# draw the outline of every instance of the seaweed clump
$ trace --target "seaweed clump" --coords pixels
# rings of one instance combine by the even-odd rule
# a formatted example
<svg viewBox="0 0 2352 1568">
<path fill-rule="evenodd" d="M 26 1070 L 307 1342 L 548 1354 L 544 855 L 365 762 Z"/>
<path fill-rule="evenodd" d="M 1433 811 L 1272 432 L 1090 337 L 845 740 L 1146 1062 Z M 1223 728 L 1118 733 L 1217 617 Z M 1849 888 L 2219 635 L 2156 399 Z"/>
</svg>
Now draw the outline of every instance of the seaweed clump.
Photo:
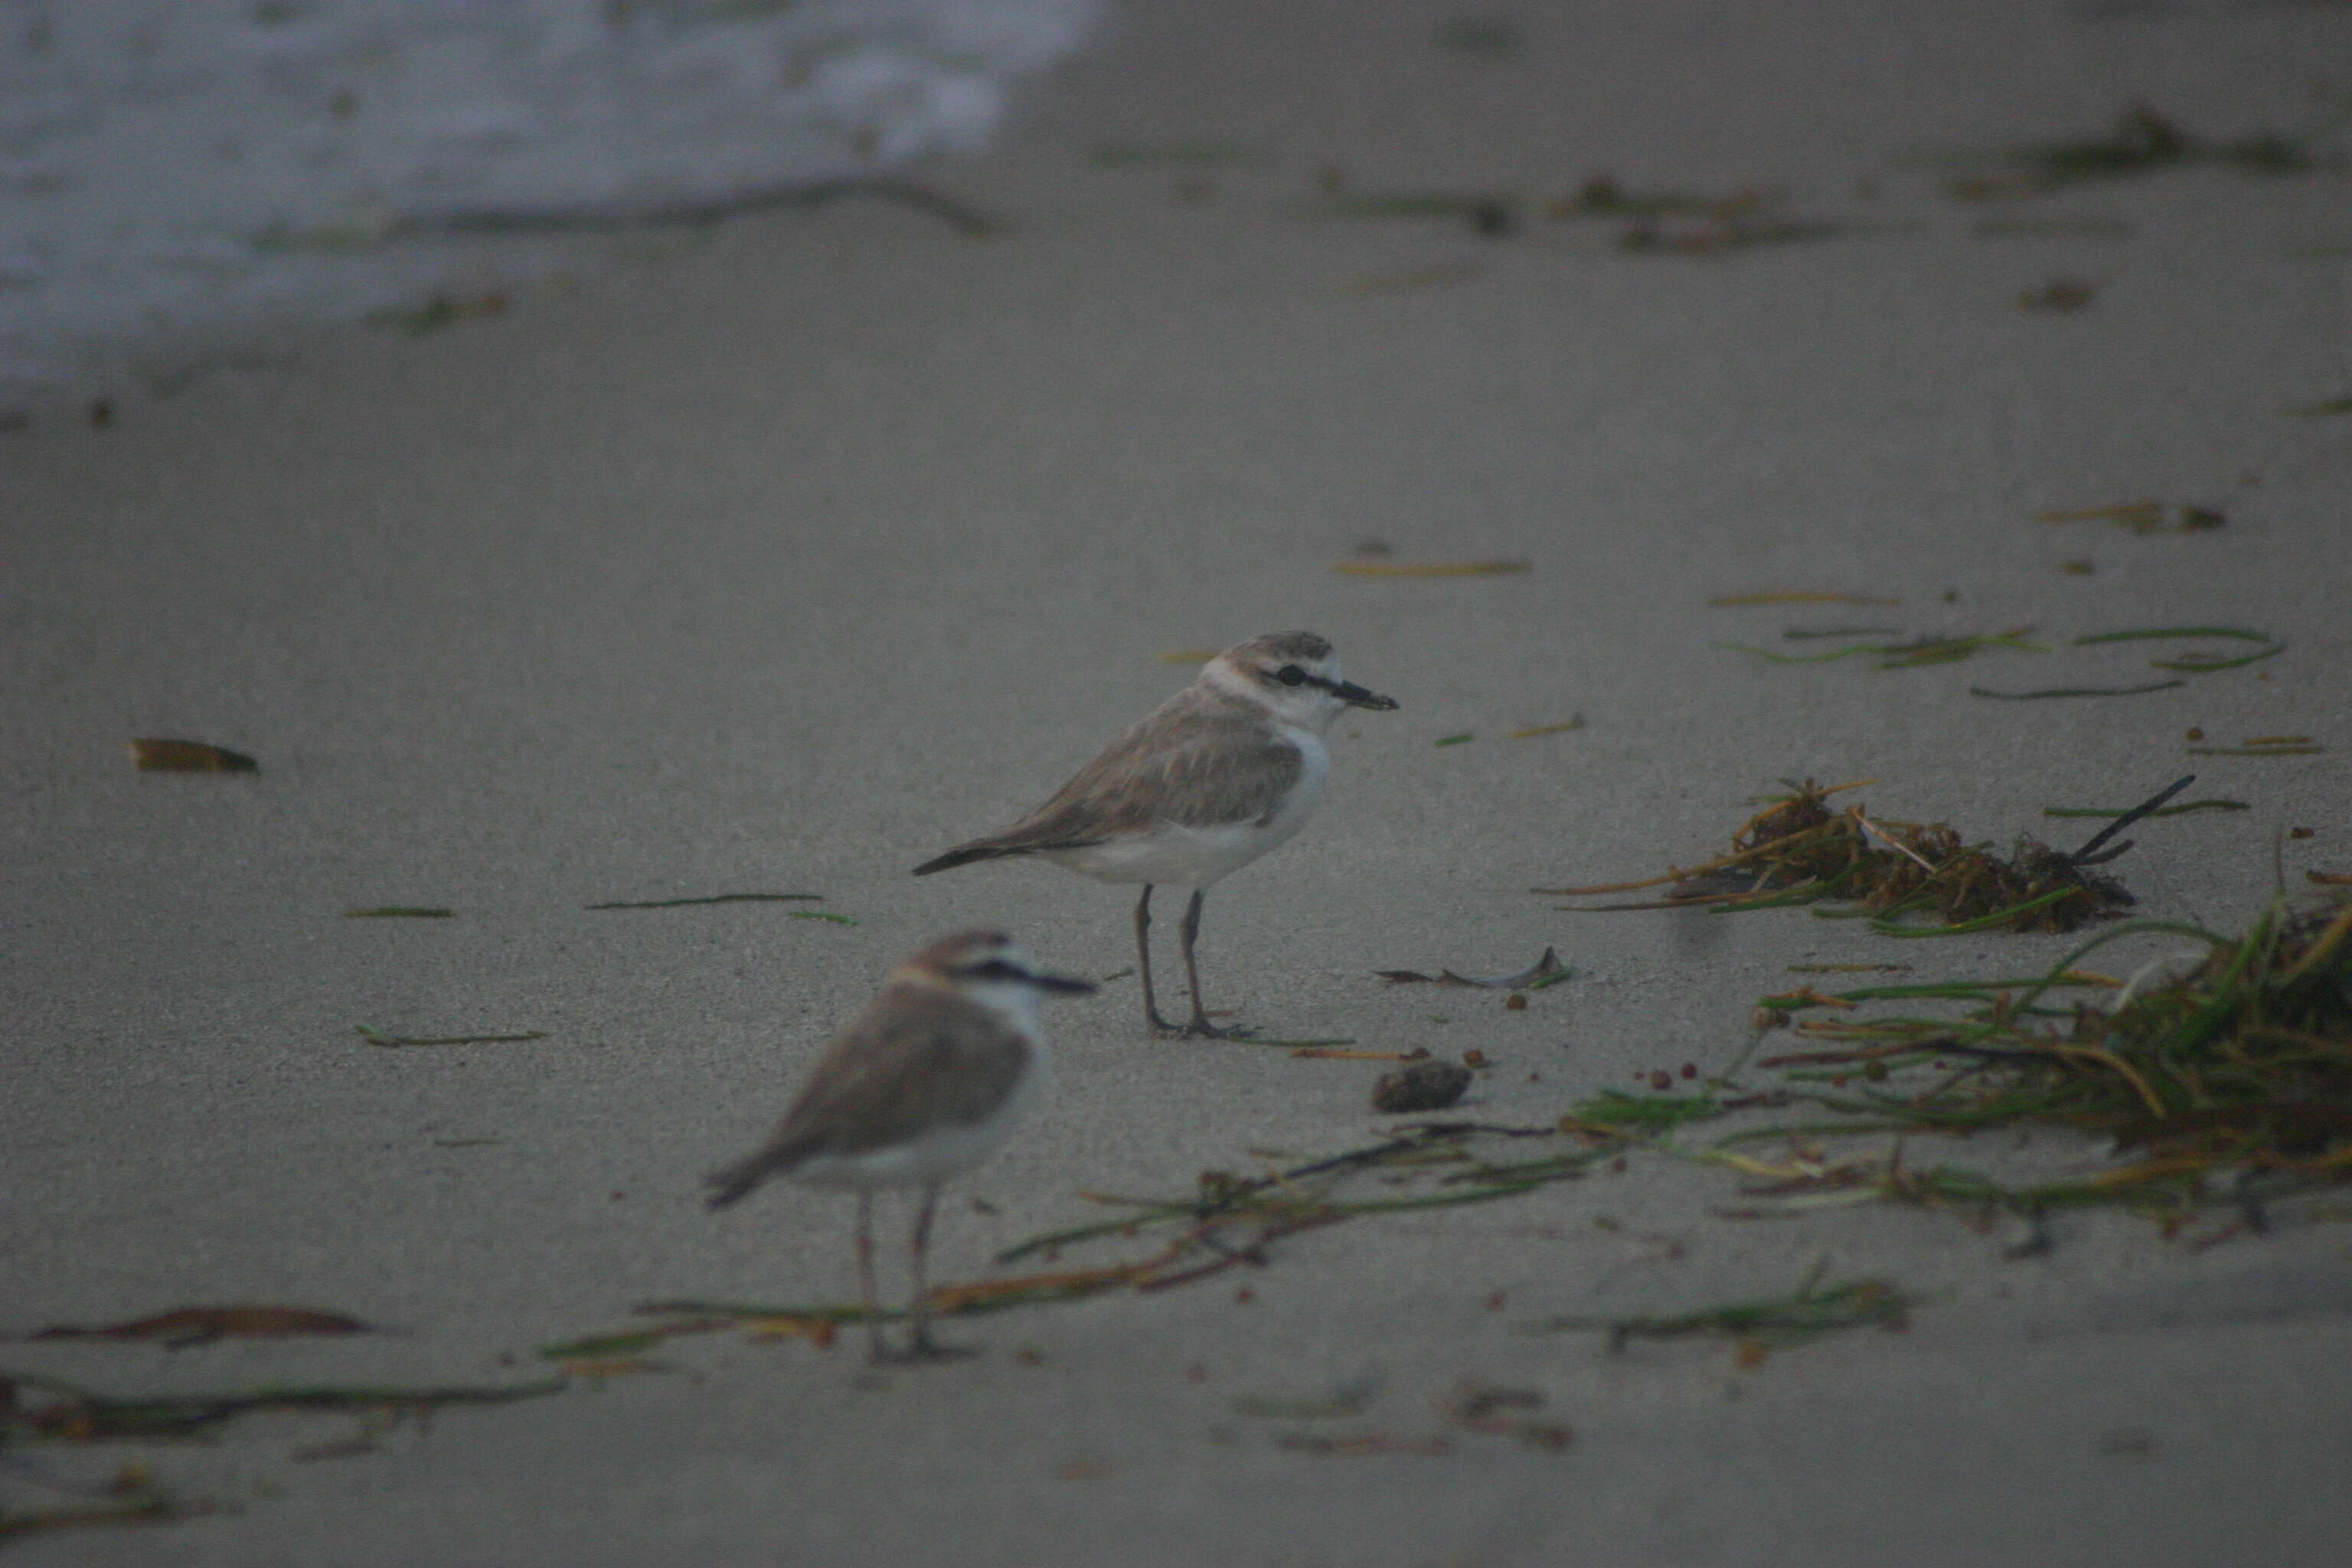
<svg viewBox="0 0 2352 1568">
<path fill-rule="evenodd" d="M 1867 1121 L 1853 1131 L 1954 1131 L 2038 1122 L 2107 1137 L 2131 1161 L 2083 1181 L 2012 1192 L 1951 1170 L 1887 1170 L 1882 1196 L 1986 1202 L 2029 1213 L 2061 1205 L 2125 1202 L 2182 1213 L 2221 1195 L 2244 1205 L 2259 1229 L 2258 1199 L 2352 1180 L 2352 897 L 2302 904 L 2281 899 L 2236 938 L 2182 922 L 2136 919 L 2084 942 L 2040 979 L 1767 997 L 1765 1007 L 1781 1014 L 1820 1006 L 1843 1009 L 1899 996 L 1970 998 L 1979 1005 L 1961 1019 L 1846 1016 L 1798 1023 L 1796 1032 L 1825 1048 L 1769 1058 L 1759 1065 L 1788 1071 L 1791 1098 Z M 2116 940 L 2152 935 L 2189 938 L 2204 950 L 2148 964 L 2128 982 L 2083 973 L 2073 966 Z M 2054 989 L 2088 984 L 2114 993 L 2099 1002 L 2059 1008 L 2044 1001 Z M 1901 1082 L 1903 1069 L 1927 1067 L 1947 1075 L 1924 1090 Z M 2210 1179 L 2231 1170 L 2240 1178 L 2222 1194 L 2210 1189 Z M 1826 1078 L 1827 1088 L 1794 1087 Z M 1847 1088 L 1856 1068 L 1865 1082 Z"/>
<path fill-rule="evenodd" d="M 1733 833 L 1731 853 L 1639 882 L 1534 889 L 1539 893 L 1579 897 L 1663 886 L 1670 889 L 1663 900 L 1632 904 L 1563 907 L 1618 910 L 1705 905 L 1725 912 L 1836 900 L 1849 908 L 1816 910 L 1817 914 L 1866 916 L 1882 934 L 1913 937 L 1997 929 L 2063 932 L 2113 914 L 2136 901 L 2119 882 L 2091 868 L 2090 846 L 2070 854 L 2021 835 L 2005 856 L 1987 842 L 1969 843 L 1948 826 L 1876 819 L 1859 805 L 1835 810 L 1826 798 L 1853 784 L 1824 787 L 1809 779 L 1748 818 Z M 1915 915 L 1933 915 L 1934 924 L 1908 920 Z"/>
</svg>

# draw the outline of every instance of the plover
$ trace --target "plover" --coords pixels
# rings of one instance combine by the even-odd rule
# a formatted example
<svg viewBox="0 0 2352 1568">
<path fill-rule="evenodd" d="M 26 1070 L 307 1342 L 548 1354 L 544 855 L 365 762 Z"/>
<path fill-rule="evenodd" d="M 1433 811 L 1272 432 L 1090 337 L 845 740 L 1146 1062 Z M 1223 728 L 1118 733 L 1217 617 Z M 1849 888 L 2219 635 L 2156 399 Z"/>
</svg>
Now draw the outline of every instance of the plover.
<svg viewBox="0 0 2352 1568">
<path fill-rule="evenodd" d="M 1311 632 L 1262 634 L 1211 658 L 1198 679 L 1119 737 L 1038 808 L 1005 830 L 961 844 L 914 868 L 918 877 L 981 860 L 1033 856 L 1107 882 L 1144 884 L 1133 916 L 1148 1026 L 1155 1034 L 1224 1037 L 1203 1009 L 1194 952 L 1205 893 L 1216 881 L 1276 847 L 1299 831 L 1320 792 L 1329 765 L 1323 733 L 1344 709 L 1395 710 L 1397 702 L 1342 679 L 1330 643 Z M 1192 889 L 1181 931 L 1192 1011 L 1181 1029 L 1162 1019 L 1155 1005 L 1149 935 L 1151 889 L 1162 884 Z"/>
<path fill-rule="evenodd" d="M 877 997 L 835 1036 L 772 1138 L 754 1153 L 708 1176 L 710 1208 L 731 1205 L 773 1175 L 857 1192 L 856 1260 L 874 1361 L 929 1359 L 950 1353 L 930 1340 L 925 1272 L 930 1228 L 941 1184 L 982 1163 L 999 1149 L 1039 1079 L 1045 1045 L 1038 1015 L 1044 994 L 1092 993 L 1093 984 L 1043 973 L 1001 931 L 973 929 L 940 939 L 892 970 Z M 871 1225 L 873 1191 L 888 1186 L 920 1186 L 911 1237 L 911 1338 L 904 1352 L 889 1352 L 880 1331 Z"/>
</svg>

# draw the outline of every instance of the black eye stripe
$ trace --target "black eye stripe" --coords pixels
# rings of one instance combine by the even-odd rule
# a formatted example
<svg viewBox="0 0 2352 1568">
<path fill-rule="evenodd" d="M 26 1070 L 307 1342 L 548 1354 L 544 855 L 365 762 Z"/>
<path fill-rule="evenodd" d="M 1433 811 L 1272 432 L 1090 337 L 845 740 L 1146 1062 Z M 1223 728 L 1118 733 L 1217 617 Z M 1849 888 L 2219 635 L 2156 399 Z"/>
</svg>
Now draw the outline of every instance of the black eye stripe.
<svg viewBox="0 0 2352 1568">
<path fill-rule="evenodd" d="M 1024 980 L 1032 978 L 1028 971 L 1000 959 L 992 959 L 979 963 L 965 966 L 958 972 L 964 977 L 1006 980 Z"/>
</svg>

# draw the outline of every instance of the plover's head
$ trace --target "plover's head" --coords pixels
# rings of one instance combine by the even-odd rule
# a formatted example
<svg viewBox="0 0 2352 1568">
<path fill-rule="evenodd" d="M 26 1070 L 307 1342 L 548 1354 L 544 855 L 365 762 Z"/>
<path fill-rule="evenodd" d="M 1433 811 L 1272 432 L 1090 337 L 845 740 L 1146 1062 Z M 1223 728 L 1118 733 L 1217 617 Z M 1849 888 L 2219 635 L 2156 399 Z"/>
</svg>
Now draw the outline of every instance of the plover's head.
<svg viewBox="0 0 2352 1568">
<path fill-rule="evenodd" d="M 1051 994 L 1088 994 L 1097 989 L 1093 983 L 1045 973 L 1003 931 L 977 928 L 941 938 L 917 952 L 900 966 L 898 977 L 922 984 L 953 988 L 984 1005 L 1025 1016 L 1034 1015 L 1039 997 Z"/>
<path fill-rule="evenodd" d="M 1204 668 L 1201 679 L 1261 704 L 1278 718 L 1321 730 L 1349 706 L 1383 711 L 1398 708 L 1396 701 L 1342 679 L 1337 656 L 1328 639 L 1309 632 L 1284 632 L 1261 635 L 1225 649 Z"/>
</svg>

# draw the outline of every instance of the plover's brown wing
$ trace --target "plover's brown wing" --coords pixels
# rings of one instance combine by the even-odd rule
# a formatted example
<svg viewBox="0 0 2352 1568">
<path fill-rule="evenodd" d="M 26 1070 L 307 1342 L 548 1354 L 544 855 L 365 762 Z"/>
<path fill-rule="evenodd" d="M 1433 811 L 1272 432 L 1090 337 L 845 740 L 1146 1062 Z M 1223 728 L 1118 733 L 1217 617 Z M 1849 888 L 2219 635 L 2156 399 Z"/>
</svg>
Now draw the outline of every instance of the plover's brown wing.
<svg viewBox="0 0 2352 1568">
<path fill-rule="evenodd" d="M 712 1208 L 731 1203 L 765 1180 L 819 1154 L 854 1155 L 918 1141 L 926 1133 L 980 1123 L 1003 1110 L 1032 1059 L 1030 1042 L 993 1014 L 949 991 L 906 984 L 887 988 L 831 1044 L 770 1141 L 749 1157 L 708 1176 Z"/>
<path fill-rule="evenodd" d="M 981 860 L 1089 847 L 1166 822 L 1198 828 L 1271 820 L 1299 779 L 1304 763 L 1297 748 L 1266 725 L 1262 710 L 1213 689 L 1196 686 L 1176 695 L 1092 760 L 1034 812 L 1005 830 L 961 844 L 914 869 L 917 876 Z"/>
</svg>

